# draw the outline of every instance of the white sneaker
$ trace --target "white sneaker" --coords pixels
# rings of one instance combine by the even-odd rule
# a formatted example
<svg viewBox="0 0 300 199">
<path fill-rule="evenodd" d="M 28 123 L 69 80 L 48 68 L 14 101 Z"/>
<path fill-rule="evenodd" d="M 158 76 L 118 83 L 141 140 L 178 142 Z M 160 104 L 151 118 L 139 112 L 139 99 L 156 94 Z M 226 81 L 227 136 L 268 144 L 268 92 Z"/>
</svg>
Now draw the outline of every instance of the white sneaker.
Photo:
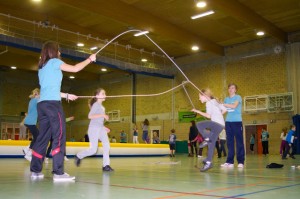
<svg viewBox="0 0 300 199">
<path fill-rule="evenodd" d="M 33 172 L 31 174 L 31 179 L 43 179 L 44 178 L 44 174 L 43 173 L 39 173 Z"/>
<path fill-rule="evenodd" d="M 44 161 L 46 165 L 47 164 L 49 163 L 49 158 L 46 157 Z"/>
<path fill-rule="evenodd" d="M 233 168 L 234 166 L 234 164 L 226 163 L 222 164 L 221 163 L 221 167 L 228 168 Z"/>
<path fill-rule="evenodd" d="M 70 160 L 66 157 L 68 156 L 64 156 L 64 160 L 67 161 L 68 161 Z"/>
<path fill-rule="evenodd" d="M 75 176 L 70 176 L 69 174 L 65 173 L 61 175 L 54 174 L 53 179 L 54 182 L 66 182 L 75 180 Z"/>
<path fill-rule="evenodd" d="M 29 151 L 25 154 L 24 158 L 30 162 L 31 162 L 32 158 L 32 154 L 31 150 Z"/>
<path fill-rule="evenodd" d="M 202 158 L 203 156 L 198 155 L 198 158 Z"/>
<path fill-rule="evenodd" d="M 244 168 L 244 164 L 240 163 L 239 163 L 237 167 L 240 168 Z"/>
</svg>

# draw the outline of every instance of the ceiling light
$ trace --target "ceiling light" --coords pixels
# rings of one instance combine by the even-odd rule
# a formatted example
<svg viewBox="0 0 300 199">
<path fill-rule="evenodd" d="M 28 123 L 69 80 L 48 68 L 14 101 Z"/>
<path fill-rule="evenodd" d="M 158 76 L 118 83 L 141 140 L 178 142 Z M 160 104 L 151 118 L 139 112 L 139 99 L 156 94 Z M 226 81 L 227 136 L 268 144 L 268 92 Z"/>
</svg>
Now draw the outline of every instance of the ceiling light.
<svg viewBox="0 0 300 199">
<path fill-rule="evenodd" d="M 11 66 L 11 70 L 12 69 L 14 70 L 18 68 L 15 66 Z"/>
<path fill-rule="evenodd" d="M 101 68 L 102 73 L 103 72 L 106 72 L 108 70 L 105 68 Z"/>
<path fill-rule="evenodd" d="M 199 47 L 197 46 L 192 46 L 191 50 L 192 49 L 194 51 L 200 50 L 199 49 Z"/>
<path fill-rule="evenodd" d="M 147 59 L 144 58 L 140 60 L 143 62 L 147 62 Z"/>
<path fill-rule="evenodd" d="M 259 31 L 255 34 L 258 36 L 263 36 L 265 33 L 263 31 Z"/>
<path fill-rule="evenodd" d="M 31 0 L 34 2 L 41 2 L 41 0 Z"/>
<path fill-rule="evenodd" d="M 150 33 L 148 32 L 150 31 L 142 31 L 133 35 L 137 37 L 145 34 L 146 34 Z"/>
<path fill-rule="evenodd" d="M 82 43 L 77 43 L 78 48 L 79 47 L 83 47 L 85 45 Z"/>
<path fill-rule="evenodd" d="M 75 77 L 73 76 L 68 77 L 71 79 L 75 79 Z"/>
<path fill-rule="evenodd" d="M 206 5 L 207 5 L 205 1 L 200 1 L 195 5 L 200 8 L 206 7 Z"/>
<path fill-rule="evenodd" d="M 95 50 L 99 48 L 95 46 L 93 47 L 91 47 L 90 50 Z"/>
<path fill-rule="evenodd" d="M 191 19 L 195 19 L 199 18 L 213 14 L 214 14 L 214 11 L 212 10 L 196 15 L 192 16 Z"/>
</svg>

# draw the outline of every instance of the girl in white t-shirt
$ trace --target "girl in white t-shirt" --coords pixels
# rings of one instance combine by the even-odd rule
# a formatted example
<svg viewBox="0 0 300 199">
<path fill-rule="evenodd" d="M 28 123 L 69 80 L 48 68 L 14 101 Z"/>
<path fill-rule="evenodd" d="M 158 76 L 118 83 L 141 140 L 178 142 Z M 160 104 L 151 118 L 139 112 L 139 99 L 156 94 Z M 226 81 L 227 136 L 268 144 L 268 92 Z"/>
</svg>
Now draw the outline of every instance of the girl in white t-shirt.
<svg viewBox="0 0 300 199">
<path fill-rule="evenodd" d="M 205 141 L 201 143 L 199 147 L 204 148 L 202 147 L 208 146 L 208 152 L 206 160 L 203 161 L 204 165 L 202 169 L 199 170 L 203 172 L 213 167 L 212 161 L 214 153 L 215 144 L 221 131 L 224 129 L 225 125 L 223 114 L 226 113 L 226 108 L 215 100 L 211 92 L 209 89 L 202 89 L 200 94 L 199 95 L 199 99 L 202 103 L 206 103 L 206 112 L 204 112 L 194 109 L 192 111 L 212 120 L 198 122 L 197 125 L 198 130 L 201 134 L 205 140 Z"/>
</svg>

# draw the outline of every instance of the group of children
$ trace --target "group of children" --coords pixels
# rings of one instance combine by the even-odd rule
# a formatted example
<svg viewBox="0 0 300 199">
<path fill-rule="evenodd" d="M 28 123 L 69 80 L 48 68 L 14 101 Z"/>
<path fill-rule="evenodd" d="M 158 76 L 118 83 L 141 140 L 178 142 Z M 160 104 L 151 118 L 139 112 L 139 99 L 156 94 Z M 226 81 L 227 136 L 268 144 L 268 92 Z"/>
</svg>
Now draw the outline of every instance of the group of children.
<svg viewBox="0 0 300 199">
<path fill-rule="evenodd" d="M 75 95 L 61 92 L 62 71 L 77 73 L 92 62 L 96 61 L 96 54 L 89 55 L 89 58 L 73 66 L 65 63 L 60 58 L 59 45 L 55 42 L 48 42 L 43 45 L 38 66 L 40 67 L 38 73 L 40 88 L 40 93 L 33 91 L 29 105 L 29 113 L 24 123 L 29 129 L 33 136 L 33 139 L 26 154 L 30 151 L 32 158 L 30 167 L 32 179 L 43 178 L 42 167 L 46 155 L 46 151 L 49 141 L 52 140 L 53 174 L 53 181 L 71 181 L 75 179 L 75 176 L 71 176 L 64 171 L 64 159 L 66 147 L 66 121 L 61 102 L 62 98 L 73 101 L 79 98 Z M 226 128 L 226 132 L 228 141 L 228 153 L 227 162 L 220 166 L 227 167 L 233 167 L 234 149 L 234 140 L 236 140 L 238 167 L 243 168 L 244 164 L 244 151 L 242 130 L 241 107 L 241 97 L 235 94 L 237 86 L 232 83 L 229 87 L 230 97 L 226 98 L 223 105 L 214 98 L 210 90 L 206 89 L 201 91 L 199 95 L 199 100 L 206 105 L 206 113 L 195 109 L 191 110 L 211 120 L 196 123 L 197 130 L 201 133 L 203 140 L 201 144 L 201 148 L 208 146 L 208 151 L 207 158 L 203 161 L 204 165 L 201 171 L 206 171 L 214 166 L 212 162 L 215 145 L 220 133 Z M 88 129 L 88 135 L 90 144 L 89 148 L 76 154 L 75 159 L 76 166 L 80 166 L 82 159 L 95 154 L 98 148 L 98 141 L 101 140 L 103 147 L 103 171 L 114 171 L 110 166 L 109 152 L 110 146 L 108 136 L 110 129 L 104 126 L 104 122 L 109 119 L 102 104 L 106 97 L 105 89 L 97 89 L 93 98 L 90 102 L 90 110 L 88 117 L 90 121 Z M 170 153 L 171 158 L 175 156 L 175 151 L 176 135 L 173 128 L 169 137 Z M 149 123 L 146 119 L 142 125 L 143 134 L 142 137 L 144 142 L 147 143 Z M 283 155 L 283 160 L 288 152 L 294 138 L 289 132 L 286 137 L 288 144 Z M 228 112 L 225 125 L 223 114 Z M 39 130 L 36 128 L 37 118 L 37 114 L 39 122 Z M 294 131 L 295 127 L 290 130 Z"/>
</svg>

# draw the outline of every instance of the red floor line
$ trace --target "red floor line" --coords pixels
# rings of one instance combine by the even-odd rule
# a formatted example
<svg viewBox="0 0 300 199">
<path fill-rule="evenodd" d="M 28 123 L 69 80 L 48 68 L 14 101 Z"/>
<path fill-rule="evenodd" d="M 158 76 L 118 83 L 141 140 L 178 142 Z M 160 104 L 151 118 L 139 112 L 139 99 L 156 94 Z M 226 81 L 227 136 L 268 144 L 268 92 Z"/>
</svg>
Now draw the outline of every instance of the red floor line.
<svg viewBox="0 0 300 199">
<path fill-rule="evenodd" d="M 218 195 L 207 194 L 203 194 L 200 192 L 196 193 L 188 192 L 184 192 L 168 190 L 155 189 L 149 188 L 138 187 L 132 186 L 118 185 L 114 184 L 110 184 L 109 186 L 116 187 L 127 188 L 140 190 L 151 191 L 159 192 L 174 193 L 182 195 L 192 195 L 203 196 L 207 196 L 219 198 L 233 198 L 233 197 L 224 196 Z M 79 182 L 84 183 L 95 184 L 104 185 L 101 183 L 94 182 L 80 181 L 76 181 Z M 237 198 L 235 196 L 234 199 L 246 199 L 244 198 Z"/>
</svg>

